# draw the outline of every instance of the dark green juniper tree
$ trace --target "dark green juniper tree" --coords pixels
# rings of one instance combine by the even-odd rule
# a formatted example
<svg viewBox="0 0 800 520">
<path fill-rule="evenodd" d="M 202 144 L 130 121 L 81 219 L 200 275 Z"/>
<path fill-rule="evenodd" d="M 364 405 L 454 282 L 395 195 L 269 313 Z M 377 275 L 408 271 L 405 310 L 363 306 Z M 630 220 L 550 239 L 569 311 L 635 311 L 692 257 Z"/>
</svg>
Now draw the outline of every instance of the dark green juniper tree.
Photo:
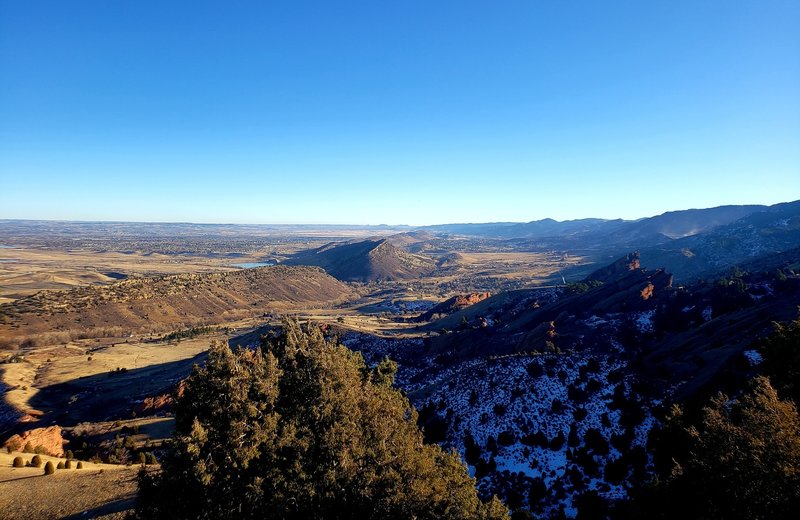
<svg viewBox="0 0 800 520">
<path fill-rule="evenodd" d="M 391 386 L 396 365 L 386 359 L 374 370 L 367 368 L 361 355 L 324 338 L 316 326 L 301 327 L 296 321 L 287 321 L 280 338 L 264 342 L 261 349 L 232 351 L 224 344 L 212 345 L 205 367 L 195 367 L 176 406 L 176 430 L 171 449 L 163 461 L 160 474 L 141 473 L 137 518 L 202 518 L 327 519 L 507 519 L 507 509 L 496 498 L 486 504 L 478 498 L 474 483 L 457 454 L 444 452 L 438 445 L 426 445 L 416 424 L 417 413 L 403 395 Z"/>
</svg>

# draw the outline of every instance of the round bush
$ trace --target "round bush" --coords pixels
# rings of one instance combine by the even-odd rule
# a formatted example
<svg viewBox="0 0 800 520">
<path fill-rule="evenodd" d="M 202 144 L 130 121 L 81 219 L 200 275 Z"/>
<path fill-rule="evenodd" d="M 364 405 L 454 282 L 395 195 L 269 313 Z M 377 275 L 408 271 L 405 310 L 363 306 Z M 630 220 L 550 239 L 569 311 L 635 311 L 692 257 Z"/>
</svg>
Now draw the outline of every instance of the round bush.
<svg viewBox="0 0 800 520">
<path fill-rule="evenodd" d="M 72 469 L 72 464 L 71 460 L 68 459 L 65 463 L 65 465 L 64 463 L 65 469 Z"/>
<path fill-rule="evenodd" d="M 83 469 L 83 465 L 82 461 L 78 461 L 77 464 L 76 469 Z"/>
<path fill-rule="evenodd" d="M 63 461 L 59 461 L 57 466 L 56 469 L 63 469 L 65 468 L 64 463 Z"/>
<path fill-rule="evenodd" d="M 52 462 L 53 461 L 48 461 L 45 465 L 44 469 L 44 473 L 45 475 L 49 475 L 55 473 L 55 467 Z"/>
<path fill-rule="evenodd" d="M 38 468 L 42 466 L 43 463 L 41 458 L 39 454 L 35 455 L 34 456 L 31 461 L 31 466 Z"/>
<path fill-rule="evenodd" d="M 17 468 L 25 466 L 25 462 L 21 456 L 18 456 L 13 459 L 13 467 Z"/>
</svg>

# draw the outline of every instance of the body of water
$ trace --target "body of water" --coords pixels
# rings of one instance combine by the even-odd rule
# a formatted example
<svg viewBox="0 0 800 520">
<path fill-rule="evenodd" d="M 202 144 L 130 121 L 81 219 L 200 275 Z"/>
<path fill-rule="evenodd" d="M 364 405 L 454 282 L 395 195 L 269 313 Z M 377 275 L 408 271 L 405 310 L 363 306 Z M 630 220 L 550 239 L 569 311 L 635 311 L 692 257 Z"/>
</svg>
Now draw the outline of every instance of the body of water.
<svg viewBox="0 0 800 520">
<path fill-rule="evenodd" d="M 239 263 L 230 264 L 231 266 L 236 267 L 248 269 L 249 268 L 254 268 L 258 267 L 271 266 L 275 265 L 275 262 L 245 262 Z"/>
</svg>

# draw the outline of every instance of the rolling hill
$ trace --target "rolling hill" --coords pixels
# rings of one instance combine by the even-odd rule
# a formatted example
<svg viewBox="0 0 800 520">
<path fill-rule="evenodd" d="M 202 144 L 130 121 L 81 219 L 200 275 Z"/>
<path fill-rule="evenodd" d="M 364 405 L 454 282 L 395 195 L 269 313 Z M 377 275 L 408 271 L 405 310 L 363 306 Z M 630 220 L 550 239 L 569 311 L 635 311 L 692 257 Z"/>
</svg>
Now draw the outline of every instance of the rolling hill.
<svg viewBox="0 0 800 520">
<path fill-rule="evenodd" d="M 331 275 L 341 280 L 366 282 L 379 280 L 385 281 L 417 278 L 431 273 L 436 268 L 433 260 L 425 256 L 409 253 L 385 239 L 338 243 L 331 243 L 318 248 L 302 252 L 286 262 L 293 265 L 307 265 L 321 267 Z"/>
<path fill-rule="evenodd" d="M 219 324 L 257 315 L 266 311 L 289 309 L 342 301 L 351 295 L 351 288 L 315 267 L 272 266 L 221 273 L 171 275 L 156 277 L 135 277 L 104 286 L 86 286 L 63 291 L 46 291 L 0 306 L 0 336 L 3 340 L 45 334 L 40 340 L 47 342 L 64 342 L 79 334 L 84 337 L 119 336 L 130 333 L 159 332 L 204 325 Z"/>
</svg>

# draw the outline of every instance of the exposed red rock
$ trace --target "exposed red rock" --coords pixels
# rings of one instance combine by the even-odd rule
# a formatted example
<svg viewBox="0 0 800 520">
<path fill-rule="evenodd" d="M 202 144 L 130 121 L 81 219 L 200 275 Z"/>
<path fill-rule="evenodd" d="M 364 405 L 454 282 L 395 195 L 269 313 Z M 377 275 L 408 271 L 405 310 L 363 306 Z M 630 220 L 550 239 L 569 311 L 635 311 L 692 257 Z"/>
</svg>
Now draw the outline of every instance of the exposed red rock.
<svg viewBox="0 0 800 520">
<path fill-rule="evenodd" d="M 164 411 L 170 411 L 174 403 L 174 397 L 170 394 L 163 394 L 161 395 L 146 398 L 134 408 L 135 414 L 142 416 L 152 415 Z"/>
<path fill-rule="evenodd" d="M 52 426 L 25 431 L 21 434 L 14 435 L 4 442 L 4 447 L 9 447 L 13 450 L 18 450 L 23 449 L 29 442 L 34 451 L 38 448 L 42 450 L 46 454 L 57 457 L 63 457 L 65 452 L 63 447 L 66 442 L 62 436 L 62 430 L 59 425 Z"/>
<path fill-rule="evenodd" d="M 178 384 L 177 388 L 172 392 L 162 394 L 146 398 L 134 408 L 134 412 L 140 416 L 153 415 L 160 412 L 169 412 L 174 404 L 176 395 L 178 398 L 182 397 L 185 389 L 185 381 L 181 380 Z"/>
<path fill-rule="evenodd" d="M 487 292 L 481 293 L 472 293 L 464 295 L 459 295 L 455 297 L 455 301 L 451 305 L 456 311 L 479 302 L 491 296 L 491 294 Z"/>
<path fill-rule="evenodd" d="M 448 315 L 465 308 L 480 302 L 490 297 L 492 293 L 486 292 L 471 293 L 455 296 L 435 306 L 425 313 L 416 318 L 416 321 L 430 321 L 436 315 Z"/>
<path fill-rule="evenodd" d="M 586 278 L 587 281 L 598 281 L 606 283 L 616 280 L 632 271 L 639 270 L 641 267 L 639 251 L 628 254 L 609 265 L 595 271 Z"/>
</svg>

